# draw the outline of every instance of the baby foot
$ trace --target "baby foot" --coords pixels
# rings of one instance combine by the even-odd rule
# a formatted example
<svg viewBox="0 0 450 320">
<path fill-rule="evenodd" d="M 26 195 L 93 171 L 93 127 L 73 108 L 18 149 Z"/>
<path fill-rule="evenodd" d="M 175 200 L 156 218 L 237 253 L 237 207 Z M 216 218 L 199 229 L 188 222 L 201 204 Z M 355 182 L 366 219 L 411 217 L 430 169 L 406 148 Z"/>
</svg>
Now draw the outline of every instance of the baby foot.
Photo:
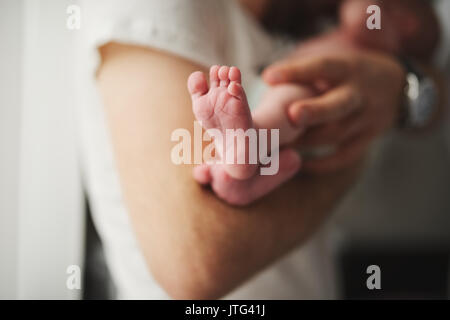
<svg viewBox="0 0 450 320">
<path fill-rule="evenodd" d="M 249 157 L 248 153 L 249 147 L 247 141 L 244 148 L 235 148 L 235 141 L 226 141 L 226 133 L 227 129 L 241 129 L 244 131 L 253 127 L 253 122 L 245 93 L 241 83 L 241 74 L 239 69 L 235 67 L 220 66 L 213 66 L 210 70 L 210 87 L 208 87 L 205 75 L 201 72 L 195 72 L 191 74 L 188 80 L 188 88 L 192 98 L 193 111 L 196 118 L 206 130 L 211 129 L 218 129 L 222 134 L 224 140 L 222 145 L 216 144 L 216 148 L 224 161 L 224 170 L 233 178 L 242 180 L 247 179 L 255 174 L 258 164 L 249 164 Z M 234 160 L 228 163 L 226 156 L 227 152 L 233 152 Z M 237 164 L 240 158 L 245 159 L 245 164 Z"/>
<path fill-rule="evenodd" d="M 280 152 L 280 164 L 279 171 L 274 175 L 255 175 L 245 180 L 240 180 L 234 179 L 227 174 L 224 169 L 227 166 L 219 165 L 211 165 L 203 164 L 194 168 L 193 174 L 195 179 L 202 185 L 210 185 L 215 194 L 221 199 L 229 204 L 237 206 L 243 206 L 248 205 L 254 202 L 268 194 L 293 177 L 300 169 L 301 160 L 297 152 L 292 149 L 285 149 Z"/>
</svg>

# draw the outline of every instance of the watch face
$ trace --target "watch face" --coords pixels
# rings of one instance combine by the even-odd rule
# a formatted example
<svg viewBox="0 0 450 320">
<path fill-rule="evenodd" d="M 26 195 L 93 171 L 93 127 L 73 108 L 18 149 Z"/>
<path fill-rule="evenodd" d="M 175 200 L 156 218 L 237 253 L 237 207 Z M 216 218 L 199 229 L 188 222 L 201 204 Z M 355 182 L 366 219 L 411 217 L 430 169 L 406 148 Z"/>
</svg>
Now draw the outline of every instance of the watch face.
<svg viewBox="0 0 450 320">
<path fill-rule="evenodd" d="M 416 99 L 412 99 L 410 106 L 410 124 L 415 127 L 422 127 L 427 125 L 430 121 L 435 110 L 437 102 L 437 91 L 433 81 L 429 78 L 425 78 L 420 82 L 419 89 L 419 93 Z"/>
</svg>

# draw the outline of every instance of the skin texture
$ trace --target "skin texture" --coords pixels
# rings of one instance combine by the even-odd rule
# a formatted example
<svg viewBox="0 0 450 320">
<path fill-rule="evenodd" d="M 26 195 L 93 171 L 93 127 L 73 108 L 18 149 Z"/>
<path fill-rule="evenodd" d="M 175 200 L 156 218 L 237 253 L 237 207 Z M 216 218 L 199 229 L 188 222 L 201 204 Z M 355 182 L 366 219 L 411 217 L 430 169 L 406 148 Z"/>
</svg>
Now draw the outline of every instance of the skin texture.
<svg viewBox="0 0 450 320">
<path fill-rule="evenodd" d="M 234 179 L 243 180 L 250 178 L 256 173 L 257 164 L 249 164 L 245 156 L 248 152 L 248 148 L 234 148 L 234 144 L 226 140 L 226 130 L 242 129 L 246 131 L 249 129 L 254 129 L 253 122 L 245 93 L 241 83 L 241 74 L 239 69 L 235 67 L 221 66 L 212 66 L 210 70 L 210 84 L 209 89 L 205 75 L 201 72 L 196 72 L 190 75 L 188 81 L 188 88 L 191 94 L 193 109 L 196 118 L 206 130 L 214 128 L 219 130 L 224 138 L 223 145 L 215 139 L 216 147 L 222 159 L 228 159 L 228 153 L 232 152 L 234 156 L 233 164 L 228 164 L 224 166 L 225 171 Z M 237 160 L 240 156 L 244 157 L 246 164 L 237 164 Z"/>
<path fill-rule="evenodd" d="M 173 145 L 170 141 L 171 132 L 177 128 L 188 128 L 192 130 L 194 118 L 191 107 L 190 97 L 186 89 L 186 79 L 192 72 L 202 69 L 188 61 L 149 49 L 111 43 L 101 48 L 102 64 L 98 72 L 98 85 L 105 107 L 124 197 L 137 238 L 150 271 L 167 293 L 174 298 L 191 299 L 206 299 L 219 298 L 308 238 L 324 220 L 355 179 L 359 170 L 355 168 L 328 176 L 295 178 L 261 200 L 245 208 L 231 207 L 220 200 L 209 190 L 201 187 L 192 178 L 192 166 L 175 166 L 169 158 Z"/>
<path fill-rule="evenodd" d="M 311 148 L 326 145 L 332 145 L 337 147 L 337 151 L 333 154 L 322 158 L 305 161 L 302 169 L 312 173 L 325 173 L 351 166 L 364 155 L 374 139 L 393 127 L 397 121 L 402 103 L 402 94 L 405 83 L 405 71 L 398 61 L 390 55 L 375 51 L 357 49 L 347 45 L 336 45 L 334 49 L 339 48 L 339 54 L 324 54 L 323 45 L 318 41 L 313 45 L 308 47 L 308 53 L 314 52 L 313 46 L 318 45 L 321 53 L 305 55 L 301 58 L 291 58 L 271 66 L 265 70 L 263 77 L 268 84 L 275 85 L 282 83 L 296 83 L 304 85 L 315 85 L 319 91 L 321 86 L 326 88 L 321 94 L 310 99 L 296 101 L 288 109 L 288 114 L 292 122 L 308 126 L 306 132 L 298 141 L 299 146 Z M 439 76 L 428 68 L 423 68 L 433 77 L 443 93 L 442 86 L 442 81 Z M 444 96 L 440 100 L 440 106 L 443 107 Z M 435 118 L 440 115 L 437 111 Z M 433 120 L 430 125 L 434 124 Z"/>
<path fill-rule="evenodd" d="M 430 6 L 420 1 L 395 0 L 387 3 L 376 2 L 381 8 L 383 16 L 382 30 L 368 30 L 365 26 L 367 17 L 366 8 L 374 2 L 364 0 L 346 0 L 340 3 L 340 25 L 336 30 L 301 44 L 292 55 L 292 59 L 322 56 L 328 52 L 344 52 L 343 57 L 333 56 L 334 63 L 349 66 L 340 79 L 333 83 L 325 77 L 309 79 L 303 83 L 277 85 L 267 91 L 262 103 L 253 114 L 253 122 L 245 99 L 233 99 L 243 112 L 231 118 L 218 115 L 223 121 L 216 121 L 217 116 L 212 117 L 211 121 L 204 123 L 205 128 L 217 128 L 224 132 L 225 128 L 241 128 L 246 130 L 254 125 L 259 128 L 280 128 L 280 144 L 285 145 L 297 139 L 300 147 L 305 150 L 313 150 L 318 147 L 329 146 L 337 149 L 337 153 L 324 158 L 310 157 L 305 163 L 304 170 L 314 173 L 326 173 L 352 165 L 361 158 L 370 146 L 370 142 L 395 125 L 398 118 L 401 102 L 401 93 L 404 86 L 404 74 L 398 64 L 385 57 L 367 54 L 363 57 L 364 52 L 359 52 L 360 48 L 399 55 L 407 53 L 413 57 L 426 58 L 436 45 L 439 27 Z M 194 170 L 194 176 L 201 184 L 210 184 L 221 199 L 232 199 L 232 204 L 246 204 L 263 196 L 276 187 L 275 181 L 281 183 L 292 175 L 283 173 L 272 178 L 266 176 L 264 184 L 257 183 L 245 181 L 255 175 L 254 165 L 226 165 L 210 167 L 203 165 Z M 204 91 L 199 98 L 193 97 L 194 112 L 200 121 L 204 110 L 214 109 L 214 103 L 224 101 L 207 98 L 219 90 L 214 84 L 219 82 L 229 87 L 230 96 L 236 87 L 241 94 L 240 77 L 236 68 L 221 67 L 222 75 L 230 73 L 230 77 L 224 81 L 218 80 L 219 67 L 215 66 L 210 69 L 217 79 L 211 78 L 212 87 L 209 92 L 205 77 L 199 74 L 193 74 L 190 83 L 194 83 Z M 322 83 L 322 96 L 317 98 L 312 94 L 305 93 L 305 84 L 312 86 Z M 255 8 L 255 1 L 244 1 L 250 10 Z M 242 153 L 247 153 L 248 147 L 236 150 Z M 307 125 L 308 129 L 303 137 L 298 137 L 304 130 Z M 363 62 L 352 65 L 352 59 Z M 299 102 L 288 108 L 295 99 Z M 229 176 L 242 181 L 232 181 Z M 421 41 L 418 47 L 416 36 Z M 259 10 L 257 16 L 262 17 Z"/>
<path fill-rule="evenodd" d="M 295 175 L 300 167 L 300 159 L 297 153 L 291 149 L 280 150 L 280 167 L 277 173 L 273 175 L 261 175 L 259 171 L 259 164 L 249 164 L 249 142 L 244 146 L 237 146 L 227 141 L 226 130 L 231 129 L 241 129 L 245 132 L 249 129 L 261 128 L 268 129 L 274 128 L 279 129 L 279 146 L 293 143 L 302 131 L 301 127 L 295 127 L 289 122 L 286 111 L 287 107 L 294 101 L 311 97 L 314 93 L 305 87 L 297 85 L 280 85 L 268 90 L 260 105 L 252 116 L 241 81 L 241 74 L 239 69 L 235 67 L 219 66 L 211 66 L 209 73 L 209 86 L 204 73 L 198 71 L 191 74 L 188 79 L 187 86 L 191 95 L 194 115 L 206 130 L 216 129 L 220 132 L 225 141 L 215 138 L 216 149 L 222 160 L 226 158 L 230 150 L 234 155 L 234 164 L 227 163 L 210 165 L 204 164 L 194 168 L 194 178 L 200 183 L 206 185 L 210 184 L 217 196 L 233 205 L 246 205 L 269 193 Z M 245 160 L 245 164 L 237 164 L 237 159 L 240 155 Z M 268 134 L 266 145 L 271 146 L 271 138 Z M 272 156 L 279 150 L 272 150 Z M 255 145 L 259 146 L 259 141 L 255 141 Z"/>
<path fill-rule="evenodd" d="M 445 100 L 441 77 L 426 65 L 426 60 L 430 58 L 439 40 L 440 30 L 437 18 L 429 2 L 416 0 L 397 0 L 378 2 L 367 0 L 345 0 L 340 3 L 339 13 L 340 23 L 336 30 L 314 38 L 300 45 L 296 52 L 283 63 L 277 63 L 266 70 L 264 77 L 268 85 L 278 85 L 282 83 L 289 83 L 315 86 L 318 91 L 323 91 L 317 97 L 293 103 L 287 112 L 293 124 L 309 127 L 297 144 L 305 150 L 331 144 L 338 152 L 323 158 L 311 159 L 304 162 L 302 170 L 318 174 L 330 172 L 351 166 L 363 156 L 374 139 L 384 133 L 395 125 L 402 101 L 400 99 L 404 84 L 404 72 L 394 55 L 402 55 L 416 58 L 424 64 L 422 68 L 435 79 L 441 89 L 440 111 Z M 366 25 L 367 16 L 366 9 L 371 4 L 380 5 L 382 13 L 382 30 L 367 30 Z M 435 119 L 439 118 L 440 112 L 436 112 Z M 340 52 L 331 56 L 329 52 Z M 430 127 L 434 125 L 436 121 L 431 121 Z"/>
</svg>

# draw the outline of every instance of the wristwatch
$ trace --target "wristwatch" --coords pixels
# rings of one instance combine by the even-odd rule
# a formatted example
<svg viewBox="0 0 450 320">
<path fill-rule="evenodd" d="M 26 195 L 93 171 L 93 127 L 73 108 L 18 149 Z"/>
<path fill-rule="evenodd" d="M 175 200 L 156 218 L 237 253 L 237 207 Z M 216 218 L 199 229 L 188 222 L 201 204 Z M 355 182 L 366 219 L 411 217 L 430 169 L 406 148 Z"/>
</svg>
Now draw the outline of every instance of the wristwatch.
<svg viewBox="0 0 450 320">
<path fill-rule="evenodd" d="M 425 75 L 425 73 L 420 70 L 420 68 L 411 61 L 407 59 L 400 59 L 406 71 L 406 84 L 404 90 L 404 102 L 401 114 L 400 125 L 402 128 L 417 129 L 422 129 L 429 125 L 438 106 L 438 91 L 436 83 L 432 78 Z"/>
</svg>

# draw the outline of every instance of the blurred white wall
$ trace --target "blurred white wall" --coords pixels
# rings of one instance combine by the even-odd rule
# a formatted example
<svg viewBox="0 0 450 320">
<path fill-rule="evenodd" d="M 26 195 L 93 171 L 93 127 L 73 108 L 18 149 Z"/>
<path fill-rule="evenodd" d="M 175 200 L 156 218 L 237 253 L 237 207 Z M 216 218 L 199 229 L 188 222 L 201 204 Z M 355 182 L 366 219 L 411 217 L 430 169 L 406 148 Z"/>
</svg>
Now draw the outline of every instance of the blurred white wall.
<svg viewBox="0 0 450 320">
<path fill-rule="evenodd" d="M 0 53 L 0 170 L 0 299 L 13 297 L 17 295 L 17 258 L 18 236 L 18 191 L 20 114 L 21 92 L 20 86 L 21 80 L 21 60 L 22 48 L 20 39 L 22 34 L 22 1 L 8 1 L 0 0 L 0 38 L 2 42 Z"/>
<path fill-rule="evenodd" d="M 77 1 L 51 0 L 0 0 L 0 34 L 2 45 L 0 52 L 0 201 L 0 298 L 45 299 L 67 299 L 80 297 L 81 290 L 69 290 L 66 285 L 67 275 L 66 270 L 69 265 L 82 265 L 83 229 L 84 213 L 80 174 L 77 161 L 74 108 L 75 102 L 74 77 L 75 52 L 74 33 L 66 28 L 67 7 Z"/>
</svg>

